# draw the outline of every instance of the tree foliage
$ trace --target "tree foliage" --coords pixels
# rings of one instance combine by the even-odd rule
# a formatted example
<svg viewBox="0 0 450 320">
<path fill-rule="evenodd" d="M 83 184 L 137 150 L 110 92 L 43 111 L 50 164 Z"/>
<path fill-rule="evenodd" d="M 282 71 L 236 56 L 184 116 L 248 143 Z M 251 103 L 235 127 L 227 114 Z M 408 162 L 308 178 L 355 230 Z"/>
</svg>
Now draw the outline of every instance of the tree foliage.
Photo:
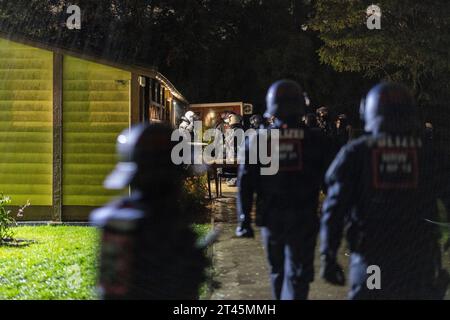
<svg viewBox="0 0 450 320">
<path fill-rule="evenodd" d="M 449 22 L 450 3 L 444 0 L 419 1 L 378 0 L 383 12 L 382 30 L 368 30 L 366 26 L 366 8 L 373 2 L 357 0 L 53 0 L 0 0 L 0 27 L 3 32 L 22 33 L 30 37 L 69 48 L 74 48 L 132 64 L 155 66 L 175 83 L 191 102 L 240 101 L 245 100 L 263 108 L 265 91 L 273 80 L 287 77 L 299 81 L 309 93 L 315 106 L 328 105 L 340 112 L 345 111 L 356 117 L 359 100 L 371 85 L 381 79 L 400 80 L 410 85 L 423 103 L 434 104 L 450 99 L 450 90 L 448 82 L 450 33 Z M 64 26 L 68 16 L 65 10 L 69 4 L 78 4 L 82 10 L 82 30 L 69 30 Z"/>
<path fill-rule="evenodd" d="M 315 14 L 309 24 L 318 34 L 323 43 L 319 51 L 321 61 L 330 65 L 338 71 L 350 71 L 359 72 L 369 77 L 404 82 L 412 88 L 421 102 L 427 104 L 433 104 L 447 102 L 450 92 L 450 86 L 446 80 L 450 67 L 449 55 L 450 39 L 450 2 L 443 0 L 420 1 L 414 0 L 397 1 L 393 0 L 378 0 L 377 5 L 382 9 L 381 30 L 369 30 L 366 25 L 367 17 L 366 10 L 372 2 L 368 1 L 348 0 L 315 0 Z"/>
</svg>

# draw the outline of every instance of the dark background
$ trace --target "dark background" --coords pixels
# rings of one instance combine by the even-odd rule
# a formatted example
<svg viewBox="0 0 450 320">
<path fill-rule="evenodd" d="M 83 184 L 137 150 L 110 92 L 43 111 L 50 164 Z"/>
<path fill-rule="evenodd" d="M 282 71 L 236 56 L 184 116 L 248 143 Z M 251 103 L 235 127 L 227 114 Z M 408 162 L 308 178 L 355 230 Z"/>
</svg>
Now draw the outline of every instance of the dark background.
<svg viewBox="0 0 450 320">
<path fill-rule="evenodd" d="M 446 128 L 449 117 L 450 81 L 450 2 L 446 0 L 416 1 L 381 0 L 377 2 L 383 13 L 381 30 L 368 30 L 366 10 L 372 1 L 343 0 L 79 0 L 0 0 L 0 30 L 4 33 L 22 34 L 30 38 L 107 57 L 116 61 L 156 67 L 172 81 L 191 103 L 238 101 L 253 103 L 259 112 L 263 109 L 266 90 L 273 81 L 282 78 L 289 78 L 299 81 L 312 99 L 312 110 L 324 105 L 331 108 L 334 114 L 348 113 L 354 124 L 358 125 L 358 110 L 360 99 L 373 84 L 381 80 L 393 80 L 403 82 L 413 90 L 420 103 L 424 119 L 433 121 L 437 127 Z M 65 9 L 72 4 L 80 5 L 82 12 L 82 30 L 68 30 L 65 25 L 68 16 Z"/>
</svg>

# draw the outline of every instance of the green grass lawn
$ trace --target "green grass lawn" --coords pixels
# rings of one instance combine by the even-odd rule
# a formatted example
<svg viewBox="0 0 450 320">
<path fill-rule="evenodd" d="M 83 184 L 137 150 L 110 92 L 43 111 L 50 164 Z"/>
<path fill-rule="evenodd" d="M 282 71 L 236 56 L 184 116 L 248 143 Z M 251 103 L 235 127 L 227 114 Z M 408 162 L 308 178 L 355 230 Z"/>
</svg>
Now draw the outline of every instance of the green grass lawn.
<svg viewBox="0 0 450 320">
<path fill-rule="evenodd" d="M 96 228 L 80 227 L 49 227 L 23 227 L 17 228 L 17 238 L 34 240 L 38 242 L 24 248 L 0 247 L 0 299 L 96 299 L 95 291 L 98 239 L 98 232 Z"/>
<path fill-rule="evenodd" d="M 0 247 L 0 299 L 31 299 L 35 300 L 50 299 L 68 299 L 85 300 L 97 298 L 95 289 L 97 270 L 97 261 L 98 241 L 99 233 L 97 229 L 86 227 L 56 227 L 47 226 L 43 227 L 21 227 L 16 229 L 16 237 L 20 239 L 34 240 L 38 242 L 24 248 Z M 198 233 L 203 236 L 209 229 L 209 225 L 198 225 L 193 228 Z"/>
</svg>

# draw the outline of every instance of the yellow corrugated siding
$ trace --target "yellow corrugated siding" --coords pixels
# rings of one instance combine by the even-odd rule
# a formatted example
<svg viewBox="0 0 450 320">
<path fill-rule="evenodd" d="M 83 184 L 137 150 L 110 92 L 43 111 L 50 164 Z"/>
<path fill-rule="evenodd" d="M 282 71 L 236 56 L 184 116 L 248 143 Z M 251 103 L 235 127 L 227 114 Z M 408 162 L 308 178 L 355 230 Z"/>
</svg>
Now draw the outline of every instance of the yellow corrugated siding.
<svg viewBox="0 0 450 320">
<path fill-rule="evenodd" d="M 0 191 L 11 196 L 14 205 L 22 205 L 29 199 L 33 205 L 52 205 L 52 142 L 53 56 L 52 52 L 31 47 L 0 39 Z"/>
<path fill-rule="evenodd" d="M 106 176 L 114 167 L 116 162 L 115 145 L 117 135 L 124 129 L 129 126 L 130 87 L 131 74 L 121 70 L 71 57 L 65 55 L 64 59 L 63 124 L 63 204 L 81 206 L 99 206 L 110 200 L 117 193 L 108 191 L 103 188 L 103 182 Z"/>
</svg>

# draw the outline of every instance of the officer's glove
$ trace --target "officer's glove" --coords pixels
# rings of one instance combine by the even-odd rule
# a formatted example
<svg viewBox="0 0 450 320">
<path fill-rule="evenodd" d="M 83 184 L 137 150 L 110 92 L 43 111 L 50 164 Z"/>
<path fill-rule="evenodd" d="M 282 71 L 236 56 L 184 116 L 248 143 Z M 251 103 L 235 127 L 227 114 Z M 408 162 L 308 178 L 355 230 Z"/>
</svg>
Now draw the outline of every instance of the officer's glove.
<svg viewBox="0 0 450 320">
<path fill-rule="evenodd" d="M 346 281 L 344 272 L 341 266 L 337 263 L 335 259 L 331 259 L 324 255 L 324 256 L 321 257 L 321 269 L 320 274 L 322 279 L 331 284 L 339 286 L 344 286 Z"/>
<path fill-rule="evenodd" d="M 237 228 L 235 233 L 237 237 L 242 238 L 254 238 L 254 232 L 252 227 L 251 226 L 251 225 L 244 224 L 240 224 Z"/>
</svg>

